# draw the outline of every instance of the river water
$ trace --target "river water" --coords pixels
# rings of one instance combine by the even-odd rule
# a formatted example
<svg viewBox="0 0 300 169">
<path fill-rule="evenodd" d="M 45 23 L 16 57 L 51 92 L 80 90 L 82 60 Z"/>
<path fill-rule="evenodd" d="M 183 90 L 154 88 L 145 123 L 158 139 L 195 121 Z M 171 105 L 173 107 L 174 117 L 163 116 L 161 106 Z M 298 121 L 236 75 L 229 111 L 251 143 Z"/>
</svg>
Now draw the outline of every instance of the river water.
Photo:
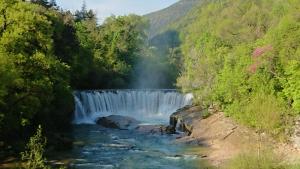
<svg viewBox="0 0 300 169">
<path fill-rule="evenodd" d="M 204 168 L 199 155 L 197 154 L 189 153 L 187 150 L 193 147 L 173 142 L 176 136 L 164 135 L 154 135 L 139 133 L 133 130 L 119 130 L 103 128 L 96 125 L 76 125 L 74 129 L 75 144 L 73 149 L 70 153 L 73 160 L 72 166 L 77 169 L 195 169 Z"/>
<path fill-rule="evenodd" d="M 177 135 L 167 135 L 143 133 L 132 130 L 122 130 L 105 128 L 95 124 L 95 119 L 100 116 L 104 116 L 112 114 L 119 114 L 133 117 L 145 123 L 152 124 L 167 124 L 170 114 L 179 108 L 192 103 L 192 97 L 189 95 L 183 95 L 173 90 L 120 90 L 116 91 L 84 91 L 75 93 L 76 105 L 76 109 L 74 121 L 74 128 L 72 134 L 75 140 L 73 149 L 68 154 L 72 161 L 71 167 L 78 169 L 195 169 L 204 168 L 201 158 L 197 153 L 191 153 L 187 150 L 193 147 L 175 142 Z"/>
</svg>

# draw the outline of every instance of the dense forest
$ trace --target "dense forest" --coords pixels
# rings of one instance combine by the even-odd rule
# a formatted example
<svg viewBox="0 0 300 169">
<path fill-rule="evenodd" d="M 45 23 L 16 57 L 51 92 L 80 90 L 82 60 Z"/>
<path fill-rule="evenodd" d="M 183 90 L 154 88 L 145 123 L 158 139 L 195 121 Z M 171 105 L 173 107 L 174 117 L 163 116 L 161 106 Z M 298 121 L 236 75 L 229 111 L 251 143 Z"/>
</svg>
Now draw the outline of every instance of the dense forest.
<svg viewBox="0 0 300 169">
<path fill-rule="evenodd" d="M 98 25 L 94 12 L 86 9 L 84 4 L 81 10 L 74 13 L 60 10 L 54 1 L 36 0 L 32 1 L 10 0 L 0 0 L 0 7 L 0 121 L 0 145 L 3 150 L 13 143 L 14 148 L 23 147 L 24 139 L 31 135 L 40 123 L 47 135 L 60 131 L 69 130 L 74 110 L 72 91 L 76 90 L 113 88 L 124 88 L 129 86 L 129 80 L 132 76 L 134 65 L 145 49 L 144 44 L 146 36 L 144 31 L 148 23 L 141 17 L 134 15 L 107 18 L 103 24 Z"/>
<path fill-rule="evenodd" d="M 148 44 L 148 22 L 145 18 L 136 15 L 120 16 L 112 16 L 108 18 L 100 25 L 97 21 L 96 15 L 92 10 L 88 10 L 84 2 L 82 9 L 74 13 L 60 9 L 55 1 L 39 0 L 24 1 L 20 0 L 0 0 L 0 122 L 0 145 L 4 150 L 11 145 L 18 150 L 24 148 L 24 139 L 32 135 L 38 125 L 42 126 L 47 136 L 56 144 L 59 139 L 54 133 L 70 130 L 74 109 L 73 90 L 127 88 L 173 88 L 177 77 L 180 59 L 174 51 L 165 50 L 166 55 L 158 55 L 158 49 Z M 155 69 L 157 76 L 152 76 Z"/>
<path fill-rule="evenodd" d="M 188 25 L 181 34 L 183 40 L 181 47 L 183 55 L 184 67 L 178 81 L 177 85 L 185 91 L 193 92 L 197 103 L 206 107 L 212 105 L 242 123 L 282 139 L 289 134 L 292 119 L 300 113 L 299 104 L 300 106 L 299 94 L 300 90 L 299 85 L 300 60 L 299 59 L 300 22 L 299 11 L 300 5 L 299 1 L 265 0 L 258 0 L 254 1 L 250 0 L 215 0 L 211 1 L 201 1 L 200 7 L 194 8 L 185 18 L 194 18 L 193 22 Z M 175 24 L 179 25 L 184 25 L 187 19 Z"/>
<path fill-rule="evenodd" d="M 183 1 L 172 7 L 183 9 L 178 16 L 171 15 L 166 11 L 165 15 L 153 14 L 144 17 L 135 15 L 109 17 L 101 25 L 97 21 L 96 14 L 83 4 L 82 9 L 74 13 L 60 9 L 54 1 L 40 0 L 0 0 L 0 149 L 7 152 L 13 148 L 18 152 L 24 149 L 24 140 L 28 139 L 40 124 L 50 139 L 57 139 L 54 133 L 70 130 L 74 109 L 73 91 L 91 89 L 132 88 L 172 88 L 176 87 L 184 92 L 191 92 L 194 96 L 195 103 L 205 108 L 212 107 L 220 111 L 224 111 L 226 115 L 245 125 L 269 134 L 278 140 L 283 141 L 291 134 L 294 120 L 300 113 L 300 1 L 296 0 L 215 0 Z M 149 21 L 158 23 L 155 28 L 149 28 Z"/>
</svg>

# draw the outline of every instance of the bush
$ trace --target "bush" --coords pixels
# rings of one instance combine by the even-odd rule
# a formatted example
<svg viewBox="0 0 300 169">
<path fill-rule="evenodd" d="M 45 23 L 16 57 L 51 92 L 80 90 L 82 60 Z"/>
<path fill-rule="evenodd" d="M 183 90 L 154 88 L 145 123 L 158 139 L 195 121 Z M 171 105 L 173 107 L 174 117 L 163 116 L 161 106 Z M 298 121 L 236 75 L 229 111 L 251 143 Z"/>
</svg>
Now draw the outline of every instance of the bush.
<svg viewBox="0 0 300 169">
<path fill-rule="evenodd" d="M 251 127 L 255 128 L 261 132 L 266 132 L 276 137 L 277 138 L 281 139 L 284 134 L 285 130 L 289 128 L 289 117 L 285 107 L 284 102 L 277 98 L 273 95 L 261 93 L 257 93 L 244 101 L 240 102 L 235 102 L 227 108 L 227 115 L 233 117 L 240 122 Z"/>
<path fill-rule="evenodd" d="M 30 138 L 29 142 L 26 147 L 27 150 L 25 152 L 21 153 L 22 159 L 22 160 L 26 160 L 25 161 L 24 169 L 50 169 L 50 166 L 47 166 L 45 163 L 46 159 L 43 157 L 44 151 L 46 144 L 46 138 L 42 136 L 42 130 L 41 126 L 39 126 L 35 135 Z"/>
</svg>

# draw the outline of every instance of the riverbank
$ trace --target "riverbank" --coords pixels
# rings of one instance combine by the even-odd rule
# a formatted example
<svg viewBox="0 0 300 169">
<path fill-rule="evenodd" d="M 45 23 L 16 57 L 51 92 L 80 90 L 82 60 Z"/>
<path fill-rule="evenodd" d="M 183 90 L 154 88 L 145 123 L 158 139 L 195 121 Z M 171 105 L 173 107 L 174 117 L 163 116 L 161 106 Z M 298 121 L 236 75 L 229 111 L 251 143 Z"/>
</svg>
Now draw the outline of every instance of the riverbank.
<svg viewBox="0 0 300 169">
<path fill-rule="evenodd" d="M 127 161 L 117 164 L 128 167 L 128 159 L 131 165 L 131 157 L 143 161 L 142 154 L 146 159 L 150 158 L 148 162 L 149 166 L 153 165 L 151 160 L 156 159 L 160 159 L 158 166 L 164 165 L 171 161 L 173 166 L 196 168 L 198 160 L 202 167 L 207 162 L 211 165 L 217 168 L 224 168 L 231 161 L 241 154 L 245 154 L 251 152 L 263 152 L 263 150 L 268 150 L 279 157 L 278 162 L 286 164 L 293 164 L 299 162 L 300 158 L 300 150 L 294 147 L 292 143 L 281 143 L 276 141 L 266 134 L 258 134 L 255 130 L 241 125 L 226 116 L 221 112 L 214 112 L 210 111 L 211 115 L 207 117 L 207 112 L 198 107 L 187 107 L 177 111 L 171 115 L 171 126 L 175 125 L 186 132 L 186 134 L 181 134 L 169 135 L 169 133 L 164 131 L 164 125 L 142 125 L 132 130 L 123 130 L 104 128 L 98 125 L 74 125 L 74 132 L 75 140 L 73 150 L 69 152 L 61 152 L 59 156 L 55 152 L 49 162 L 52 164 L 65 164 L 68 166 L 85 166 L 86 168 L 99 164 L 112 167 L 114 163 L 113 158 L 108 158 L 107 150 L 123 159 L 122 154 L 126 154 Z M 13 168 L 18 160 L 14 159 L 10 159 L 0 164 L 0 168 Z M 93 157 L 97 154 L 97 160 Z M 166 157 L 162 161 L 161 157 Z M 189 164 L 191 162 L 195 163 L 193 165 Z M 125 118 L 120 120 L 126 120 Z"/>
<path fill-rule="evenodd" d="M 281 162 L 291 164 L 299 162 L 300 158 L 300 149 L 298 149 L 291 143 L 279 143 L 266 134 L 259 134 L 251 128 L 248 128 L 237 123 L 231 119 L 225 116 L 223 112 L 217 112 L 206 118 L 202 118 L 202 116 L 196 116 L 193 114 L 203 114 L 200 107 L 188 107 L 177 111 L 179 112 L 174 113 L 178 119 L 182 124 L 178 126 L 189 126 L 184 129 L 189 135 L 176 140 L 176 142 L 191 144 L 196 144 L 205 148 L 206 158 L 213 166 L 219 167 L 224 166 L 232 159 L 240 154 L 254 151 L 258 152 L 266 149 L 272 151 L 280 158 Z M 172 115 L 171 120 L 172 122 Z"/>
</svg>

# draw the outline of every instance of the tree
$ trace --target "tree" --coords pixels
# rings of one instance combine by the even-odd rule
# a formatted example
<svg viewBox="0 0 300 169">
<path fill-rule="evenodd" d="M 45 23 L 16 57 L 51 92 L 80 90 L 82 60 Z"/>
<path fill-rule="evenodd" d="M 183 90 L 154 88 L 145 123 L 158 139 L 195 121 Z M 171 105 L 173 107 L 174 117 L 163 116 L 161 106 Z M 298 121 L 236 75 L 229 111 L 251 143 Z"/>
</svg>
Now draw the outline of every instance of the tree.
<svg viewBox="0 0 300 169">
<path fill-rule="evenodd" d="M 0 90 L 2 90 L 0 98 L 1 101 L 0 108 L 2 123 L 0 123 L 0 139 L 5 141 L 16 140 L 27 134 L 22 132 L 29 126 L 34 126 L 38 123 L 43 124 L 47 130 L 58 130 L 63 129 L 61 124 L 65 124 L 71 121 L 72 105 L 72 95 L 68 80 L 69 80 L 69 66 L 59 61 L 53 54 L 53 40 L 54 30 L 51 22 L 49 18 L 56 17 L 55 13 L 40 6 L 25 2 L 19 1 L 5 1 L 1 0 L 1 7 L 6 7 L 4 19 L 0 20 L 0 25 L 5 25 L 6 21 L 6 27 L 0 37 L 0 57 L 5 58 L 1 61 L 10 63 L 3 67 L 5 72 L 4 80 Z M 55 111 L 63 119 L 62 121 L 56 120 Z M 9 80 L 14 76 L 14 80 Z M 11 67 L 11 70 L 6 69 Z M 57 111 L 59 109 L 64 111 Z"/>
<path fill-rule="evenodd" d="M 91 10 L 87 10 L 86 2 L 84 0 L 80 11 L 77 10 L 75 13 L 75 19 L 77 22 L 87 20 L 91 20 L 96 21 L 96 14 Z"/>
<path fill-rule="evenodd" d="M 249 0 L 225 0 L 223 1 L 206 1 L 197 9 L 190 14 L 195 18 L 193 22 L 182 31 L 183 41 L 181 47 L 183 55 L 183 69 L 181 75 L 178 79 L 177 85 L 185 91 L 193 92 L 196 103 L 206 107 L 212 104 L 221 109 L 228 115 L 240 122 L 280 138 L 289 127 L 289 120 L 299 112 L 299 78 L 299 40 L 300 34 L 299 17 L 297 14 L 299 3 L 298 1 L 290 1 L 285 3 L 281 0 L 270 1 L 266 0 L 253 1 Z"/>
<path fill-rule="evenodd" d="M 56 7 L 57 5 L 56 0 L 50 0 L 48 4 L 49 4 L 50 7 Z"/>
<path fill-rule="evenodd" d="M 41 6 L 48 7 L 46 8 L 50 7 L 49 4 L 48 0 L 30 0 L 30 2 L 41 5 Z"/>
<path fill-rule="evenodd" d="M 77 70 L 85 70 L 80 73 L 82 73 L 81 77 L 77 76 L 76 79 L 85 79 L 85 81 L 80 84 L 80 88 L 115 88 L 120 87 L 122 88 L 127 86 L 133 66 L 140 52 L 145 39 L 145 33 L 144 31 L 146 24 L 141 17 L 134 15 L 129 15 L 131 16 L 109 17 L 101 26 L 97 26 L 96 20 L 83 20 L 76 23 L 77 36 L 80 43 L 81 51 L 84 53 L 75 59 L 77 64 L 73 68 Z M 103 81 L 107 81 L 104 85 Z M 78 84 L 78 80 L 75 80 Z"/>
<path fill-rule="evenodd" d="M 96 21 L 95 14 L 91 11 L 87 11 L 84 4 L 79 16 L 81 20 L 77 20 L 70 12 L 64 12 L 47 7 L 46 1 L 38 0 L 30 2 L 19 0 L 0 0 L 0 115 L 0 142 L 4 141 L 7 144 L 13 144 L 28 137 L 31 130 L 39 124 L 43 125 L 46 135 L 55 132 L 60 132 L 70 127 L 73 113 L 73 98 L 72 91 L 78 89 L 111 88 L 121 88 L 127 86 L 136 60 L 141 53 L 145 36 L 145 22 L 141 17 L 134 15 L 109 18 L 103 25 L 99 26 Z M 49 3 L 54 4 L 55 0 Z"/>
</svg>

